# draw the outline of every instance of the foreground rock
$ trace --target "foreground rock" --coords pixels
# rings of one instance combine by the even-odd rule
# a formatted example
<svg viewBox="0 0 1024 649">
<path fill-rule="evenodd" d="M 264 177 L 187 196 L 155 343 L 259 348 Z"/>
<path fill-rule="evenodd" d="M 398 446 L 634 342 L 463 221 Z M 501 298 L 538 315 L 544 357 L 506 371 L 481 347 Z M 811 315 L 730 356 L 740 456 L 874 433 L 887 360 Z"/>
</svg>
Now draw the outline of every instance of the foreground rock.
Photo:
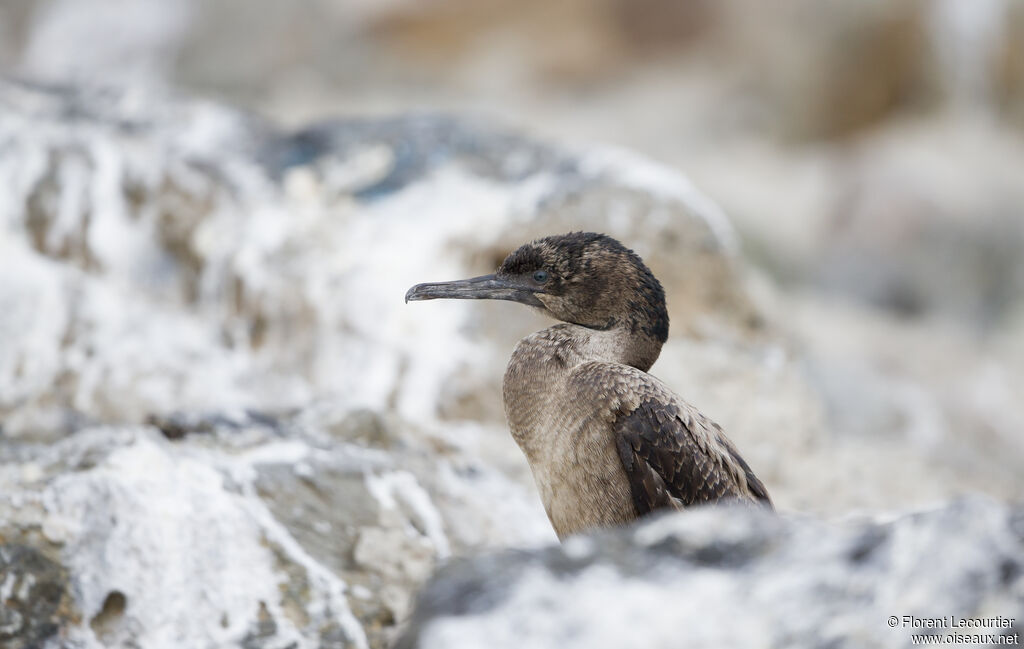
<svg viewBox="0 0 1024 649">
<path fill-rule="evenodd" d="M 563 546 L 528 552 L 502 553 L 453 562 L 430 581 L 421 594 L 412 623 L 398 645 L 402 649 L 459 649 L 465 647 L 591 649 L 627 647 L 668 648 L 856 647 L 864 649 L 909 646 L 912 633 L 969 633 L 1019 636 L 1024 612 L 1024 507 L 1009 508 L 987 500 L 973 499 L 884 521 L 856 519 L 828 523 L 808 518 L 777 517 L 754 510 L 709 509 L 664 517 L 628 529 L 575 538 Z M 980 628 L 915 629 L 911 618 L 954 617 L 986 624 Z M 997 644 L 997 638 L 979 644 Z"/>
<path fill-rule="evenodd" d="M 385 647 L 396 624 L 407 616 L 412 595 L 441 559 L 501 540 L 516 545 L 530 545 L 553 537 L 530 492 L 471 454 L 448 445 L 433 431 L 404 426 L 402 430 L 367 412 L 345 413 L 314 404 L 295 419 L 248 418 L 157 422 L 161 427 L 100 427 L 84 429 L 54 445 L 0 444 L 0 595 L 5 603 L 0 621 L 0 645 L 7 647 L 279 647 L 288 646 Z M 169 442 L 168 430 L 180 438 Z"/>
</svg>

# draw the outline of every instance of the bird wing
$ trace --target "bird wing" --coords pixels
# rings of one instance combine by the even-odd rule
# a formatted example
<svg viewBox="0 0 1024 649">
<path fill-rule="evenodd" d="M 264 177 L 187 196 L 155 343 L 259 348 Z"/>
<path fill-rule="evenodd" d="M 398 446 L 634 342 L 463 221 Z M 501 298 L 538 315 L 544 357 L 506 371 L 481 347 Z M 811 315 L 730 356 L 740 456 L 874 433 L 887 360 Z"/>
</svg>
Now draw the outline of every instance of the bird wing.
<svg viewBox="0 0 1024 649">
<path fill-rule="evenodd" d="M 743 501 L 772 506 L 766 489 L 717 424 L 677 397 L 654 377 L 633 367 L 611 363 L 590 362 L 579 366 L 573 374 L 573 381 L 580 393 L 607 404 L 603 413 L 610 426 L 621 461 L 629 482 L 634 504 L 638 517 L 662 508 L 679 509 L 691 505 L 731 500 Z"/>
</svg>

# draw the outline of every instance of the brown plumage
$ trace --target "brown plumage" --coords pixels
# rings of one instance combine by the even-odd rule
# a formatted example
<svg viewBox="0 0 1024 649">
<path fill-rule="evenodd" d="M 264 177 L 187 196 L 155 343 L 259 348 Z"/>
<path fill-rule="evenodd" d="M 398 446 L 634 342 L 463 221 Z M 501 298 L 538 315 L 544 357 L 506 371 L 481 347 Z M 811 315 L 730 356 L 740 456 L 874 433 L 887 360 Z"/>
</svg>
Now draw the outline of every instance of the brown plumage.
<svg viewBox="0 0 1024 649">
<path fill-rule="evenodd" d="M 733 500 L 772 507 L 767 491 L 718 426 L 646 372 L 657 358 L 669 332 L 663 288 L 636 254 L 605 234 L 571 233 L 529 242 L 509 255 L 495 274 L 467 280 L 413 286 L 406 295 L 406 301 L 445 298 L 511 300 L 530 305 L 563 322 L 526 337 L 515 348 L 506 371 L 503 388 L 506 413 L 512 434 L 528 460 L 549 517 L 560 538 L 591 528 L 625 523 L 657 510 Z"/>
</svg>

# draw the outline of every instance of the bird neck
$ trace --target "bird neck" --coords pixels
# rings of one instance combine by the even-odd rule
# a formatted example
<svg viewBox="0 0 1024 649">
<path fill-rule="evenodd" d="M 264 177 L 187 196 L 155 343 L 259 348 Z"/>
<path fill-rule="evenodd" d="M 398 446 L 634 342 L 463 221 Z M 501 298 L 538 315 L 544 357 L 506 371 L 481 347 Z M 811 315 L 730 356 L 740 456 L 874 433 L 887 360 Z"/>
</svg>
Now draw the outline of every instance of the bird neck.
<svg viewBox="0 0 1024 649">
<path fill-rule="evenodd" d="M 574 335 L 580 342 L 580 354 L 588 360 L 597 360 L 628 365 L 647 372 L 659 356 L 663 343 L 639 329 L 624 324 L 603 330 L 592 329 L 576 325 L 571 325 Z"/>
</svg>

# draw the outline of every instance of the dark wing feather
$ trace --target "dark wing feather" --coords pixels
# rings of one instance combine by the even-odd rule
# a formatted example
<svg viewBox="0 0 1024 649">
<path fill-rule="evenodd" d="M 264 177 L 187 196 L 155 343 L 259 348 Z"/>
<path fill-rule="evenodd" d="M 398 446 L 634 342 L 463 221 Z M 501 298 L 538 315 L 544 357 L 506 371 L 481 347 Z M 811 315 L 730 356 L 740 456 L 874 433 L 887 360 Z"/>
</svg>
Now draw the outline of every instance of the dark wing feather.
<svg viewBox="0 0 1024 649">
<path fill-rule="evenodd" d="M 671 401 L 648 399 L 629 412 L 620 412 L 613 425 L 617 448 L 630 484 L 633 499 L 638 517 L 662 508 L 679 508 L 692 505 L 730 500 L 756 502 L 771 507 L 771 503 L 765 488 L 718 427 L 698 414 L 688 414 Z"/>
<path fill-rule="evenodd" d="M 763 483 L 758 479 L 749 465 L 742 457 L 729 439 L 722 433 L 721 428 L 716 424 L 713 425 L 717 432 L 717 440 L 723 445 L 734 462 L 743 471 L 748 489 L 755 499 L 770 507 L 772 506 L 771 500 Z"/>
</svg>

